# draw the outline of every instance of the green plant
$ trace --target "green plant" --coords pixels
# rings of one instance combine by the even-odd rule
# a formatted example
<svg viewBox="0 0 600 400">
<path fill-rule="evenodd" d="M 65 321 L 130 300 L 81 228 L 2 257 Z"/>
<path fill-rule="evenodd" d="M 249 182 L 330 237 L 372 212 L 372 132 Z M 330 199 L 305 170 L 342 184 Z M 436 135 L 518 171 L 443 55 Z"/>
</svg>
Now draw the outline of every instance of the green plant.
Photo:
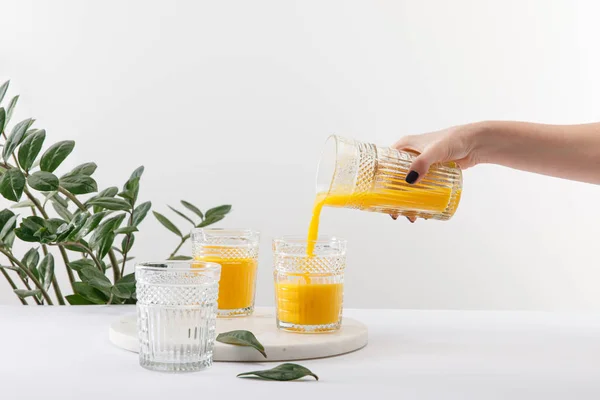
<svg viewBox="0 0 600 400">
<path fill-rule="evenodd" d="M 29 215 L 16 214 L 9 209 L 0 210 L 0 253 L 7 261 L 0 264 L 0 271 L 22 303 L 27 304 L 30 299 L 37 304 L 83 304 L 115 304 L 135 302 L 135 280 L 133 274 L 125 275 L 126 261 L 133 259 L 130 255 L 134 244 L 135 233 L 151 207 L 150 201 L 138 204 L 139 182 L 145 168 L 135 169 L 120 191 L 117 187 L 109 187 L 90 197 L 92 193 L 98 192 L 97 183 L 92 177 L 97 167 L 93 162 L 84 163 L 59 176 L 56 172 L 75 147 L 75 141 L 63 141 L 53 144 L 42 152 L 46 136 L 45 130 L 33 128 L 34 119 L 26 119 L 13 125 L 9 135 L 7 129 L 19 97 L 15 95 L 6 107 L 0 107 L 0 134 L 3 139 L 0 166 L 0 195 L 14 203 L 10 208 L 27 211 Z M 58 258 L 64 264 L 73 294 L 64 296 L 54 273 Z M 14 253 L 14 244 L 16 239 L 26 243 L 36 243 L 21 258 Z M 6 82 L 0 86 L 0 106 L 4 99 L 10 83 Z"/>
<path fill-rule="evenodd" d="M 209 226 L 224 219 L 226 215 L 231 211 L 231 205 L 223 205 L 212 208 L 203 213 L 199 208 L 187 201 L 181 200 L 181 204 L 187 209 L 193 213 L 195 217 L 190 217 L 182 212 L 170 206 L 168 207 L 176 214 L 188 222 L 195 228 L 200 228 Z M 166 228 L 180 238 L 180 242 L 169 256 L 168 260 L 188 260 L 193 257 L 186 255 L 177 255 L 177 254 L 181 248 L 191 236 L 189 233 L 183 235 L 181 231 L 176 225 L 163 215 L 157 212 L 153 211 L 155 218 Z"/>
</svg>

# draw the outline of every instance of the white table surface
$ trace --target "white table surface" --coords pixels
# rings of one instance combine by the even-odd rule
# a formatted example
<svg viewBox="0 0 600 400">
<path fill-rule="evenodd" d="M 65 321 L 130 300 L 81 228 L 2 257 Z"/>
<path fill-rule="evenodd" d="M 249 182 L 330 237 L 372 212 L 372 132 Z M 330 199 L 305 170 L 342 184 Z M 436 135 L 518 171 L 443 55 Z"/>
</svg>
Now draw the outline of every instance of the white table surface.
<svg viewBox="0 0 600 400">
<path fill-rule="evenodd" d="M 312 399 L 342 398 L 445 399 L 600 399 L 600 314 L 559 314 L 536 312 L 428 311 L 378 310 L 348 310 L 344 313 L 369 325 L 369 344 L 362 350 L 339 357 L 301 362 L 320 376 L 321 381 L 269 382 L 235 378 L 236 373 L 277 365 L 268 363 L 217 363 L 210 369 L 196 373 L 172 375 L 148 371 L 138 366 L 137 355 L 109 344 L 107 332 L 110 322 L 118 316 L 133 312 L 130 306 L 90 306 L 68 307 L 0 306 L 0 399 L 76 399 L 81 400 L 144 399 Z"/>
</svg>

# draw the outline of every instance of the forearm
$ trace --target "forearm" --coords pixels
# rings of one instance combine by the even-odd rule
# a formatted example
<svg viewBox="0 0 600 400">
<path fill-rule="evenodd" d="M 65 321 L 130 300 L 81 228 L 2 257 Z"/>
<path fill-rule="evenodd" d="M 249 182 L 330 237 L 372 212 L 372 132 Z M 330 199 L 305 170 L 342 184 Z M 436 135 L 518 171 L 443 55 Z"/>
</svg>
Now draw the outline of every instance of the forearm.
<svg viewBox="0 0 600 400">
<path fill-rule="evenodd" d="M 548 125 L 520 122 L 498 121 L 477 123 L 477 129 L 474 129 L 474 151 L 478 156 L 480 163 L 493 163 L 521 170 L 586 182 L 600 184 L 600 123 L 576 125 Z"/>
</svg>

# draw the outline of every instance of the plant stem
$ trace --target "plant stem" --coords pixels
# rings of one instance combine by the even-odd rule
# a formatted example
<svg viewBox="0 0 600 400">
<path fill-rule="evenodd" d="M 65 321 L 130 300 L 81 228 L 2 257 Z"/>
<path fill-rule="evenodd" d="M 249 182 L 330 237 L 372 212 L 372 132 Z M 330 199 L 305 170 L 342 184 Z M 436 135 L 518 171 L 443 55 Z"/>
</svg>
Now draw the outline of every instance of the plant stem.
<svg viewBox="0 0 600 400">
<path fill-rule="evenodd" d="M 79 209 L 83 211 L 87 211 L 87 210 L 83 204 L 77 199 L 75 195 L 74 195 L 66 189 L 59 185 L 58 190 L 59 192 L 64 195 L 72 201 Z"/>
<path fill-rule="evenodd" d="M 59 185 L 58 191 L 69 199 L 82 211 L 87 211 L 86 207 L 70 192 L 66 189 L 60 186 Z M 117 259 L 114 252 L 111 248 L 108 253 L 112 268 L 113 268 L 113 276 L 115 280 L 115 284 L 119 276 L 119 269 Z"/>
<path fill-rule="evenodd" d="M 126 237 L 127 237 L 126 242 L 125 250 L 123 254 L 123 260 L 120 274 L 122 278 L 123 275 L 124 277 L 125 266 L 127 259 L 127 254 L 128 254 L 131 237 L 131 234 L 127 234 Z M 128 225 L 131 226 L 133 222 L 133 210 L 130 211 L 130 216 Z"/>
<path fill-rule="evenodd" d="M 4 249 L 0 248 L 0 253 L 4 254 L 7 257 L 19 267 L 29 278 L 41 292 L 48 305 L 53 305 L 52 299 L 50 297 L 47 292 L 36 277 L 31 273 L 31 271 L 17 259 L 8 251 Z"/>
<path fill-rule="evenodd" d="M 111 249 L 108 253 L 111 264 L 113 271 L 113 275 L 114 283 L 116 283 L 120 278 L 120 274 L 119 270 L 118 261 L 115 254 Z"/>
<path fill-rule="evenodd" d="M 63 244 L 67 245 L 76 246 L 81 248 L 85 250 L 90 256 L 101 272 L 104 272 L 102 265 L 96 256 L 94 255 L 92 250 L 86 246 L 78 242 L 64 242 Z"/>
<path fill-rule="evenodd" d="M 73 283 L 75 282 L 75 278 L 73 272 L 68 263 L 69 263 L 68 257 L 66 251 L 63 246 L 59 245 L 59 249 L 67 270 L 68 277 L 73 290 L 74 292 Z M 33 202 L 35 206 L 39 211 L 42 216 L 48 221 L 49 217 L 45 210 L 37 198 L 25 187 L 24 192 L 29 199 Z M 62 294 L 61 289 L 54 274 L 52 280 L 52 285 L 56 295 L 58 301 L 60 305 L 65 305 L 65 301 Z M 44 254 L 47 254 L 47 249 L 44 244 L 42 247 Z M 32 206 L 32 210 L 35 216 L 35 210 Z"/>
<path fill-rule="evenodd" d="M 174 257 L 179 250 L 183 245 L 190 237 L 190 234 L 187 234 L 181 238 L 181 242 L 179 244 L 171 254 L 169 257 L 170 258 Z"/>
<path fill-rule="evenodd" d="M 3 269 L 5 268 L 0 268 L 0 271 L 4 276 L 13 290 L 19 289 L 18 288 L 14 283 L 14 282 L 7 272 Z M 24 299 L 18 296 L 17 296 L 23 305 L 28 305 L 27 301 Z"/>
</svg>

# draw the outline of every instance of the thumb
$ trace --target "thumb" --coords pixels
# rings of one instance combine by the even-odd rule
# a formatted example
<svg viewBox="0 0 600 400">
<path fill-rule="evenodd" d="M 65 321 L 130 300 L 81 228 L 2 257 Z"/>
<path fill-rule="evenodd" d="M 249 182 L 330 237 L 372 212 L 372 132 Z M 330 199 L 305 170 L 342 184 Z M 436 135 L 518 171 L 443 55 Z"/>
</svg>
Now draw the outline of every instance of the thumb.
<svg viewBox="0 0 600 400">
<path fill-rule="evenodd" d="M 405 179 L 407 183 L 412 184 L 418 183 L 427 173 L 431 165 L 434 163 L 446 161 L 446 156 L 448 152 L 443 143 L 438 143 L 427 148 L 413 160 L 408 173 Z"/>
</svg>

